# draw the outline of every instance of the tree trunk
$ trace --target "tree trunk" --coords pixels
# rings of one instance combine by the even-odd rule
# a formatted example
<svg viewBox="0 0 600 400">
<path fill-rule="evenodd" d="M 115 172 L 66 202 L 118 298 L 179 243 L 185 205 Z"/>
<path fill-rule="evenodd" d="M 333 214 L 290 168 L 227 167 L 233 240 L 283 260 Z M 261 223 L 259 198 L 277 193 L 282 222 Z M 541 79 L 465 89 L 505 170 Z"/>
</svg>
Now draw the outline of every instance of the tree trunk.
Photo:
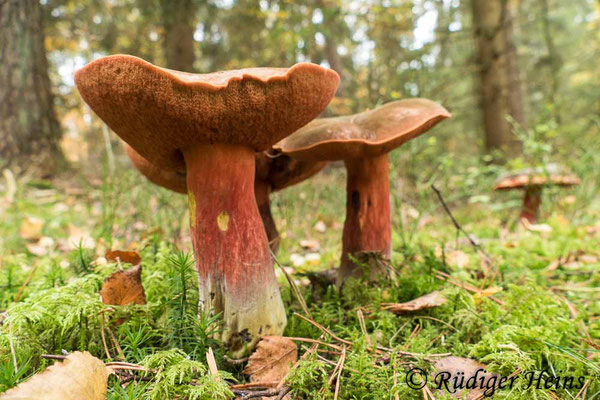
<svg viewBox="0 0 600 400">
<path fill-rule="evenodd" d="M 0 168 L 7 167 L 16 168 L 18 172 L 30 171 L 44 177 L 51 176 L 64 161 L 59 145 L 61 133 L 59 124 L 54 111 L 50 80 L 48 74 L 48 63 L 46 57 L 42 10 L 38 0 L 0 0 L 0 76 Z"/>
<path fill-rule="evenodd" d="M 164 32 L 163 45 L 163 50 L 166 61 L 167 68 L 187 72 L 193 72 L 195 58 L 194 45 L 195 19 L 197 8 L 194 0 L 160 0 L 162 16 L 161 14 Z"/>
<path fill-rule="evenodd" d="M 550 21 L 549 0 L 539 0 L 542 15 L 541 19 L 544 39 L 547 49 L 547 53 L 548 64 L 550 69 L 551 85 L 550 84 L 549 100 L 552 108 L 552 112 L 556 122 L 560 124 L 561 120 L 560 109 L 556 102 L 557 95 L 559 88 L 560 80 L 559 75 L 561 64 L 560 54 L 557 52 L 551 29 Z"/>
<path fill-rule="evenodd" d="M 507 0 L 472 0 L 472 5 L 474 28 L 474 36 L 476 44 L 480 83 L 479 91 L 485 134 L 485 146 L 488 151 L 501 150 L 506 158 L 520 153 L 521 145 L 517 138 L 511 131 L 511 125 L 507 120 L 507 115 L 511 115 L 517 122 L 524 123 L 524 115 L 521 100 L 521 95 L 519 87 L 518 68 L 514 46 L 512 42 L 512 35 L 508 9 Z"/>
</svg>

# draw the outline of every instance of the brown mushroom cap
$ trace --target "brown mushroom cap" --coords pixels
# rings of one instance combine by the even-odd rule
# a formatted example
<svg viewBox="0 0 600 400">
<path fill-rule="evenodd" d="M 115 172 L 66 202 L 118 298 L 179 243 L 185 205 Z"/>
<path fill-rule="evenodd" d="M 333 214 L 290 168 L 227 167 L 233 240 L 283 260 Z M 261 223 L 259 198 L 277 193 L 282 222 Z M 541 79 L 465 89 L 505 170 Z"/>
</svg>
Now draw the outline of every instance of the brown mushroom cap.
<svg viewBox="0 0 600 400">
<path fill-rule="evenodd" d="M 186 174 L 184 173 L 162 169 L 153 164 L 138 153 L 130 146 L 127 143 L 123 142 L 126 154 L 127 154 L 135 168 L 147 178 L 151 182 L 157 185 L 173 191 L 179 193 L 185 194 L 187 191 Z"/>
<path fill-rule="evenodd" d="M 580 184 L 580 179 L 575 175 L 561 166 L 554 164 L 549 164 L 545 167 L 524 169 L 500 178 L 494 186 L 494 190 L 500 190 L 521 189 L 538 186 L 572 186 Z"/>
<path fill-rule="evenodd" d="M 375 109 L 352 115 L 330 118 L 316 119 L 272 147 L 301 160 L 329 161 L 378 156 L 388 152 L 425 132 L 440 121 L 451 116 L 447 110 L 431 100 L 415 98 L 391 102 Z"/>
<path fill-rule="evenodd" d="M 108 126 L 145 158 L 159 167 L 185 172 L 185 164 L 180 150 L 196 145 L 217 143 L 248 146 L 261 152 L 312 120 L 324 109 L 334 95 L 339 83 L 339 76 L 332 70 L 309 63 L 300 63 L 288 68 L 255 68 L 205 74 L 190 74 L 157 67 L 139 58 L 126 55 L 116 55 L 101 58 L 90 63 L 75 73 L 75 82 L 84 100 Z"/>
<path fill-rule="evenodd" d="M 256 153 L 256 179 L 267 182 L 272 191 L 278 191 L 306 180 L 320 171 L 327 165 L 327 162 L 297 160 L 286 155 L 273 151 L 269 152 Z"/>
</svg>

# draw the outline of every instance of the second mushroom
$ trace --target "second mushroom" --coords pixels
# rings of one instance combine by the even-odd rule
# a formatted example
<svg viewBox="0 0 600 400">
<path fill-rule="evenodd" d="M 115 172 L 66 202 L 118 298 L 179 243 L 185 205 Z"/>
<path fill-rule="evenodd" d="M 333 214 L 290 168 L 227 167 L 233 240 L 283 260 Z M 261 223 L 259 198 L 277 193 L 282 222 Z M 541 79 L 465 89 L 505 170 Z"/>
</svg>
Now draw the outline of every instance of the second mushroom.
<svg viewBox="0 0 600 400">
<path fill-rule="evenodd" d="M 317 119 L 276 144 L 274 148 L 297 159 L 309 161 L 327 161 L 344 160 L 347 172 L 347 183 L 346 218 L 343 231 L 343 243 L 341 263 L 338 273 L 338 285 L 342 284 L 348 277 L 359 275 L 359 263 L 366 261 L 364 256 L 372 253 L 389 260 L 391 253 L 391 214 L 388 153 L 408 141 L 424 133 L 443 119 L 450 117 L 449 112 L 435 102 L 425 99 L 409 99 L 389 103 L 370 111 L 340 117 Z M 371 268 L 370 273 L 371 277 L 378 273 L 377 268 Z"/>
</svg>

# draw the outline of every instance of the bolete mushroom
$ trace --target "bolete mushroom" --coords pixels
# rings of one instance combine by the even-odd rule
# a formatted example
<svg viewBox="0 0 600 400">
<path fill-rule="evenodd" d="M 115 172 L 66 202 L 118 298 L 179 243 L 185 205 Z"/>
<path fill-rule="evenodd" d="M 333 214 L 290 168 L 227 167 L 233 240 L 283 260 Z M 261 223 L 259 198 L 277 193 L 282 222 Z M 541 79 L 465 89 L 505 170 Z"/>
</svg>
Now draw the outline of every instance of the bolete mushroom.
<svg viewBox="0 0 600 400">
<path fill-rule="evenodd" d="M 358 274 L 358 268 L 353 259 L 360 259 L 362 255 L 374 253 L 388 260 L 391 252 L 391 222 L 388 153 L 408 141 L 424 133 L 440 121 L 451 116 L 449 112 L 435 102 L 425 99 L 408 99 L 391 102 L 373 110 L 352 115 L 330 118 L 316 119 L 275 145 L 275 149 L 300 160 L 313 161 L 325 161 L 344 160 L 347 171 L 347 192 L 346 217 L 343 233 L 343 244 L 341 264 L 338 274 L 338 286 L 349 276 Z M 376 269 L 372 269 L 371 275 L 376 274 Z"/>
<path fill-rule="evenodd" d="M 275 192 L 296 184 L 309 178 L 317 173 L 327 165 L 327 162 L 297 160 L 281 153 L 272 150 L 256 154 L 255 194 L 260 214 L 264 224 L 271 249 L 273 253 L 277 252 L 280 241 L 280 236 L 271 212 L 270 193 Z"/>
<path fill-rule="evenodd" d="M 90 63 L 76 73 L 75 82 L 84 100 L 107 125 L 142 156 L 157 167 L 186 174 L 190 213 L 191 233 L 199 279 L 199 300 L 202 310 L 221 315 L 223 329 L 217 337 L 226 343 L 232 355 L 240 355 L 254 345 L 261 335 L 277 335 L 282 333 L 286 318 L 275 276 L 267 238 L 258 210 L 254 194 L 255 152 L 263 151 L 315 118 L 329 103 L 339 85 L 339 77 L 334 71 L 314 64 L 301 63 L 288 68 L 253 68 L 205 74 L 193 74 L 160 68 L 134 56 L 116 55 L 101 58 Z"/>
<path fill-rule="evenodd" d="M 525 219 L 530 223 L 535 223 L 537 219 L 541 202 L 541 197 L 543 186 L 555 186 L 564 187 L 577 185 L 581 182 L 578 177 L 563 167 L 556 164 L 549 164 L 543 167 L 524 169 L 502 177 L 497 181 L 494 187 L 494 191 L 507 190 L 524 190 L 524 195 L 520 218 Z"/>
<path fill-rule="evenodd" d="M 289 187 L 309 178 L 323 169 L 327 162 L 311 162 L 295 160 L 290 157 L 272 150 L 256 153 L 255 158 L 256 167 L 254 187 L 258 208 L 264 225 L 271 250 L 276 254 L 280 241 L 280 236 L 271 212 L 270 193 Z M 148 161 L 127 144 L 123 143 L 126 152 L 135 168 L 153 183 L 178 193 L 187 193 L 186 174 L 162 169 Z"/>
</svg>

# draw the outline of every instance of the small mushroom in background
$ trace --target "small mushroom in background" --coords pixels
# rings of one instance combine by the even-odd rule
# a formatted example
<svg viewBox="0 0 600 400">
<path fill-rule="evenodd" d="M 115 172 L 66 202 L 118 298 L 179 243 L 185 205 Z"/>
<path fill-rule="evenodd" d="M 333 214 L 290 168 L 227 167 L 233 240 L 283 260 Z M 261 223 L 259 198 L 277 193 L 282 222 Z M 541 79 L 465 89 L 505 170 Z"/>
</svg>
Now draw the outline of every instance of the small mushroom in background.
<svg viewBox="0 0 600 400">
<path fill-rule="evenodd" d="M 554 186 L 565 187 L 578 185 L 581 181 L 578 177 L 563 167 L 556 164 L 549 164 L 545 167 L 533 168 L 524 169 L 500 178 L 496 183 L 494 187 L 494 191 L 507 190 L 524 190 L 524 197 L 520 217 L 530 223 L 534 223 L 537 221 L 541 200 L 542 190 L 544 186 Z"/>
<path fill-rule="evenodd" d="M 151 182 L 157 185 L 181 194 L 187 194 L 186 173 L 162 169 L 153 164 L 138 153 L 130 146 L 127 143 L 123 142 L 124 149 L 134 167 L 141 173 Z"/>
<path fill-rule="evenodd" d="M 443 119 L 450 117 L 450 113 L 435 102 L 425 99 L 408 99 L 388 103 L 373 110 L 347 116 L 317 119 L 276 144 L 274 148 L 296 159 L 308 161 L 327 161 L 344 160 L 347 171 L 347 192 L 346 217 L 343 233 L 343 244 L 341 264 L 338 273 L 338 285 L 342 284 L 347 277 L 358 275 L 359 269 L 353 259 L 360 260 L 362 254 L 377 255 L 389 260 L 391 251 L 391 204 L 390 200 L 388 152 L 408 141 L 424 133 Z M 371 278 L 380 271 L 375 268 L 371 268 Z"/>
<path fill-rule="evenodd" d="M 258 207 L 267 235 L 270 247 L 273 253 L 277 252 L 280 241 L 279 233 L 272 215 L 269 194 L 296 184 L 313 176 L 326 166 L 328 162 L 311 162 L 295 160 L 286 155 L 278 154 L 271 150 L 255 154 L 256 169 L 254 185 L 256 199 Z M 153 183 L 178 193 L 187 193 L 186 177 L 185 173 L 161 169 L 148 161 L 127 144 L 123 143 L 126 152 L 135 168 Z"/>
<path fill-rule="evenodd" d="M 75 81 L 82 98 L 102 120 L 138 153 L 158 168 L 185 173 L 190 210 L 191 233 L 199 279 L 199 302 L 203 311 L 221 315 L 222 329 L 216 337 L 226 344 L 231 355 L 240 356 L 254 346 L 261 335 L 281 335 L 286 323 L 286 317 L 274 271 L 267 238 L 254 196 L 255 153 L 267 150 L 275 143 L 306 124 L 320 114 L 333 97 L 339 83 L 339 76 L 332 70 L 311 63 L 300 63 L 288 68 L 253 68 L 206 74 L 192 74 L 160 68 L 136 57 L 125 55 L 102 57 L 76 72 Z"/>
<path fill-rule="evenodd" d="M 264 224 L 271 249 L 273 253 L 277 252 L 280 241 L 280 236 L 271 212 L 270 193 L 278 191 L 301 182 L 311 177 L 323 169 L 327 164 L 327 162 L 297 160 L 273 150 L 256 154 L 256 161 L 255 193 L 260 214 Z"/>
</svg>

